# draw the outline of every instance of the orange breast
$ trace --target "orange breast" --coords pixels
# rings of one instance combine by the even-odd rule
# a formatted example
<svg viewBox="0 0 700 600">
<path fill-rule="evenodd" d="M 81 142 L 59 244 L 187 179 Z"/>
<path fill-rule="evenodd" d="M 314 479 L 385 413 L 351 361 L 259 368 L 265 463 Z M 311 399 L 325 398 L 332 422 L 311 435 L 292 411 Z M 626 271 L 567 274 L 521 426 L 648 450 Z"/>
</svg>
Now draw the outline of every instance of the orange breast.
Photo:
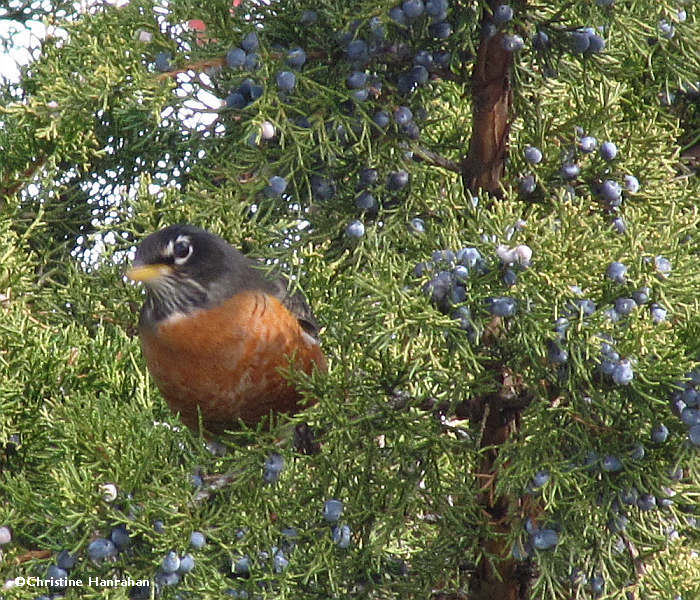
<svg viewBox="0 0 700 600">
<path fill-rule="evenodd" d="M 239 419 L 252 425 L 271 412 L 295 412 L 300 396 L 279 373 L 279 368 L 293 367 L 310 373 L 314 365 L 325 371 L 326 362 L 319 345 L 303 332 L 297 320 L 278 299 L 260 292 L 243 292 L 213 309 L 170 318 L 152 328 L 141 330 L 141 341 L 148 368 L 171 409 L 180 414 L 183 422 L 192 428 L 198 427 L 198 410 L 201 414 L 205 430 L 216 433 L 235 426 Z"/>
</svg>

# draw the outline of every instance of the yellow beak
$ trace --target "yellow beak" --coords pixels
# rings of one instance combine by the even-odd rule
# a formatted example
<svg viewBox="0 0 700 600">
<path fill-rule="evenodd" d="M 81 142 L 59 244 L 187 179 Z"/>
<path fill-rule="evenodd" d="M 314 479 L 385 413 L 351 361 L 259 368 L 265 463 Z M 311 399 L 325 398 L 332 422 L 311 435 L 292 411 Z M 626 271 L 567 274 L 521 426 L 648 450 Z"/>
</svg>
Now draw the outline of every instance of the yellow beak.
<svg viewBox="0 0 700 600">
<path fill-rule="evenodd" d="M 126 272 L 127 277 L 135 281 L 147 282 L 155 280 L 161 277 L 166 276 L 172 272 L 172 266 L 165 264 L 148 264 L 130 268 Z"/>
</svg>

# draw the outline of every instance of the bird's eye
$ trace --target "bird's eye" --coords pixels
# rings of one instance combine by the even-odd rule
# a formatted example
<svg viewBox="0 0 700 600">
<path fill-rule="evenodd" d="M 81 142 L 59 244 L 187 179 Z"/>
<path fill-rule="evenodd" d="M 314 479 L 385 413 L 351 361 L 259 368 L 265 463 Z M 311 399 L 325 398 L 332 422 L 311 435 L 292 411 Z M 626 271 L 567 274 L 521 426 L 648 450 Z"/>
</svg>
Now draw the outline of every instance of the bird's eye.
<svg viewBox="0 0 700 600">
<path fill-rule="evenodd" d="M 192 248 L 191 244 L 187 241 L 181 240 L 177 240 L 173 246 L 173 256 L 176 264 L 183 264 L 189 257 L 192 253 Z"/>
</svg>

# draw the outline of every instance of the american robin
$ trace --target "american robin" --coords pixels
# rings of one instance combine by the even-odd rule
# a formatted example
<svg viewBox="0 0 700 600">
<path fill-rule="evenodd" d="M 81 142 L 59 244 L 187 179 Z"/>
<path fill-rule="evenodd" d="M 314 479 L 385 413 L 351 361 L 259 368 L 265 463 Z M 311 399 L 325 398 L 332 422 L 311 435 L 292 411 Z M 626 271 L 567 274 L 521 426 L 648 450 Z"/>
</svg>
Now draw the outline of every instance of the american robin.
<svg viewBox="0 0 700 600">
<path fill-rule="evenodd" d="M 294 413 L 301 397 L 280 372 L 280 368 L 292 366 L 309 374 L 314 367 L 325 371 L 327 363 L 319 345 L 319 326 L 304 298 L 298 293 L 290 293 L 288 280 L 266 276 L 254 262 L 216 235 L 190 225 L 173 225 L 147 236 L 137 250 L 132 268 L 127 271 L 128 278 L 145 283 L 147 294 L 140 314 L 139 332 L 146 363 L 158 387 L 172 410 L 191 428 L 196 430 L 200 413 L 203 426 L 210 433 L 220 433 L 237 425 L 239 420 L 253 425 L 271 413 Z"/>
</svg>

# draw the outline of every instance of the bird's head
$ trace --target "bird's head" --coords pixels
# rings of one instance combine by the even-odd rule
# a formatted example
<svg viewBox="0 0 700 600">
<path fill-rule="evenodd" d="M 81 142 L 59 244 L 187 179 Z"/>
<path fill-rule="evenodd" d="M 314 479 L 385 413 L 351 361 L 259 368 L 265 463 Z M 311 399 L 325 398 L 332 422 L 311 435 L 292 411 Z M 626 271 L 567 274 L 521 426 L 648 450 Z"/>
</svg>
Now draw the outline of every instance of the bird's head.
<svg viewBox="0 0 700 600">
<path fill-rule="evenodd" d="M 245 258 L 223 239 L 204 230 L 188 225 L 172 225 L 147 236 L 138 248 L 131 268 L 125 273 L 130 279 L 144 283 L 147 290 L 147 296 L 142 317 L 149 321 L 159 321 L 177 313 L 186 314 L 198 308 L 205 308 L 230 296 L 230 289 L 236 279 L 237 271 L 243 270 Z"/>
</svg>

